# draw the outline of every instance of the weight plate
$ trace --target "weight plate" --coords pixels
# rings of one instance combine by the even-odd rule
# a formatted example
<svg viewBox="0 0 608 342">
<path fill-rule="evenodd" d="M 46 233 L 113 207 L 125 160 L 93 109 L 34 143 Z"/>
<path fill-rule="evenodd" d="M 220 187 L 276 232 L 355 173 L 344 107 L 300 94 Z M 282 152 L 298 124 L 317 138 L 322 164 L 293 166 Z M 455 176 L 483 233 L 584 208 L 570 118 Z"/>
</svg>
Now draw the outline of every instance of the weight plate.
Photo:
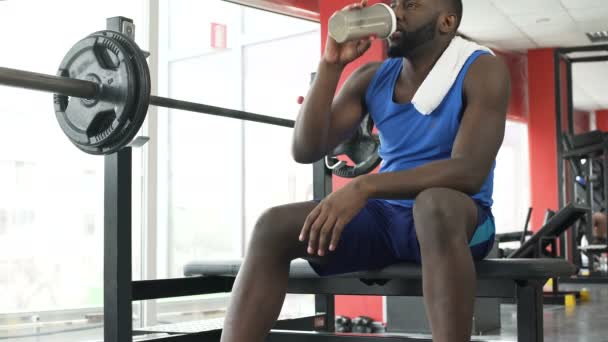
<svg viewBox="0 0 608 342">
<path fill-rule="evenodd" d="M 122 133 L 119 139 L 113 142 L 113 144 L 107 147 L 108 151 L 116 151 L 132 141 L 140 129 L 146 117 L 149 104 L 151 88 L 151 84 L 149 68 L 144 54 L 135 42 L 123 34 L 113 31 L 102 31 L 98 34 L 102 34 L 120 43 L 124 49 L 128 52 L 132 65 L 134 66 L 135 76 L 134 88 L 135 92 L 135 102 L 129 119 L 122 128 Z"/>
<path fill-rule="evenodd" d="M 71 78 L 91 81 L 97 83 L 99 87 L 98 96 L 94 99 L 86 99 L 74 98 L 62 95 L 55 95 L 54 99 L 56 116 L 61 128 L 71 141 L 79 148 L 85 152 L 92 154 L 103 154 L 112 153 L 110 146 L 114 146 L 116 140 L 122 140 L 124 126 L 132 121 L 131 116 L 136 105 L 136 69 L 130 52 L 122 46 L 120 42 L 106 35 L 94 33 L 75 44 L 66 55 L 60 65 L 58 75 Z"/>
<path fill-rule="evenodd" d="M 371 172 L 380 164 L 382 160 L 379 155 L 380 141 L 378 136 L 373 133 L 374 124 L 368 113 L 361 123 L 358 129 L 351 138 L 336 147 L 331 154 L 326 157 L 326 165 L 331 169 L 333 174 L 345 178 L 353 178 Z M 346 155 L 355 165 L 349 165 L 344 161 L 337 159 L 338 155 Z"/>
</svg>

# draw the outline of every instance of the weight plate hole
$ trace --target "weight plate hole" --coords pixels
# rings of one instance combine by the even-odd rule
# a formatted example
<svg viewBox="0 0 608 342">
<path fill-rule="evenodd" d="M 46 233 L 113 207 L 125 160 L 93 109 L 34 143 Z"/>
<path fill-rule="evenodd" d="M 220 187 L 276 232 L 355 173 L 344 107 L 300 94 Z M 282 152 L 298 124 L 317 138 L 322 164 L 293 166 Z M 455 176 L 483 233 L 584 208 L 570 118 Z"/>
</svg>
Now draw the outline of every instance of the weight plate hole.
<svg viewBox="0 0 608 342">
<path fill-rule="evenodd" d="M 99 112 L 93 119 L 89 125 L 87 129 L 87 136 L 91 137 L 101 135 L 97 138 L 101 139 L 105 138 L 106 133 L 111 133 L 113 130 L 113 121 L 116 120 L 116 113 L 113 111 L 107 111 L 103 112 Z"/>
<path fill-rule="evenodd" d="M 103 46 L 95 46 L 95 54 L 98 60 L 101 67 L 105 69 L 109 69 L 116 70 L 120 66 L 120 62 L 119 58 L 115 52 Z"/>
</svg>

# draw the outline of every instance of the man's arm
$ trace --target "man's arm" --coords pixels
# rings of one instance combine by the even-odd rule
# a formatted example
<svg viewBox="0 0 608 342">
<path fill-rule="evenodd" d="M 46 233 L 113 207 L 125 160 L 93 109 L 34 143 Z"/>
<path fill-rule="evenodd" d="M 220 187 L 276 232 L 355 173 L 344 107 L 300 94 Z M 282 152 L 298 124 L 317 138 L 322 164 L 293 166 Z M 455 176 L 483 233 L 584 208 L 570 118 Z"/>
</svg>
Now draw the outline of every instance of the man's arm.
<svg viewBox="0 0 608 342">
<path fill-rule="evenodd" d="M 439 187 L 450 188 L 471 195 L 478 193 L 489 173 L 503 140 L 508 104 L 510 96 L 510 81 L 509 72 L 505 64 L 496 57 L 485 55 L 478 58 L 468 71 L 464 85 L 466 106 L 450 159 L 435 161 L 414 169 L 378 174 L 370 174 L 357 178 L 354 185 L 363 191 L 370 198 L 412 199 L 426 189 Z"/>
<path fill-rule="evenodd" d="M 338 94 L 334 97 L 339 79 L 344 67 L 330 64 L 321 60 L 316 78 L 300 110 L 294 129 L 292 152 L 295 161 L 301 163 L 312 163 L 322 158 L 330 151 L 353 134 L 363 117 L 365 109 L 364 97 L 368 86 L 380 63 L 368 63 L 353 72 L 341 88 Z"/>
</svg>

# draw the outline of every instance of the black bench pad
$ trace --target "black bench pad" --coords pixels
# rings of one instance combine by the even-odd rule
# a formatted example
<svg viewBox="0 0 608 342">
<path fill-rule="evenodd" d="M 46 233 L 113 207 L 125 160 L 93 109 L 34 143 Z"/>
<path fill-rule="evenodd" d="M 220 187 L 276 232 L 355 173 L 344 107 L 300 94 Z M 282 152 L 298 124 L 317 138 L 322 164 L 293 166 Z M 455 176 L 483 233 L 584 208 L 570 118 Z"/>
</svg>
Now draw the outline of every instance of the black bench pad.
<svg viewBox="0 0 608 342">
<path fill-rule="evenodd" d="M 564 277 L 573 275 L 576 271 L 575 265 L 561 259 L 488 259 L 475 263 L 478 279 L 511 279 L 516 280 L 539 279 L 545 279 L 553 277 Z M 408 263 L 402 263 L 389 266 L 381 270 L 351 273 L 332 276 L 329 278 L 381 279 L 420 279 L 422 275 L 421 266 Z M 242 260 L 234 260 L 230 261 L 197 261 L 187 264 L 184 269 L 185 276 L 236 276 L 241 265 Z M 292 262 L 290 272 L 290 278 L 314 279 L 319 277 L 305 260 L 297 260 Z"/>
</svg>

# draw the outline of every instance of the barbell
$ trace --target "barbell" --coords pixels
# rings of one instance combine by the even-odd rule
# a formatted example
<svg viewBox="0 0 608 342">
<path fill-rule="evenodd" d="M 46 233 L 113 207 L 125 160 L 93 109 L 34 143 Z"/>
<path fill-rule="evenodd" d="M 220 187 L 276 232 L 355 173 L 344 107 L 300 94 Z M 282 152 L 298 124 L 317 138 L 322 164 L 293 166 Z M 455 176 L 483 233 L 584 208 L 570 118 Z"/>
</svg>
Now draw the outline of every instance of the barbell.
<svg viewBox="0 0 608 342">
<path fill-rule="evenodd" d="M 61 62 L 56 76 L 0 67 L 0 85 L 17 87 L 54 93 L 54 109 L 59 126 L 74 145 L 84 152 L 95 155 L 104 155 L 114 153 L 127 146 L 132 142 L 145 120 L 149 105 L 214 115 L 287 127 L 294 127 L 295 122 L 291 120 L 191 102 L 151 95 L 151 85 L 150 74 L 145 54 L 131 38 L 117 31 L 106 30 L 96 32 L 79 41 L 70 49 Z M 353 177 L 370 172 L 381 162 L 378 154 L 379 140 L 372 134 L 369 115 L 354 136 L 339 146 L 326 158 L 326 162 L 335 174 L 345 177 Z M 355 165 L 349 165 L 334 158 L 340 154 L 347 154 Z"/>
</svg>

